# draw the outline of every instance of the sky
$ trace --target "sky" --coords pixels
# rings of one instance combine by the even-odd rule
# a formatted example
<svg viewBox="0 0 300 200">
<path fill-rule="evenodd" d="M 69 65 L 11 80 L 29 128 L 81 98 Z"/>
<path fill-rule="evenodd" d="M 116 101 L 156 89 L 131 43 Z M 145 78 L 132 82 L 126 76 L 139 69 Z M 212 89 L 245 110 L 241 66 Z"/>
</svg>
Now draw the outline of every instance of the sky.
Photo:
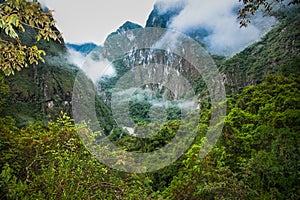
<svg viewBox="0 0 300 200">
<path fill-rule="evenodd" d="M 149 15 L 154 6 L 155 0 L 80 0 L 39 0 L 43 6 L 47 6 L 50 10 L 54 10 L 54 16 L 57 28 L 61 31 L 66 42 L 79 44 L 81 43 L 92 42 L 99 45 L 103 44 L 107 35 L 116 30 L 126 21 L 130 21 L 144 26 Z"/>
</svg>

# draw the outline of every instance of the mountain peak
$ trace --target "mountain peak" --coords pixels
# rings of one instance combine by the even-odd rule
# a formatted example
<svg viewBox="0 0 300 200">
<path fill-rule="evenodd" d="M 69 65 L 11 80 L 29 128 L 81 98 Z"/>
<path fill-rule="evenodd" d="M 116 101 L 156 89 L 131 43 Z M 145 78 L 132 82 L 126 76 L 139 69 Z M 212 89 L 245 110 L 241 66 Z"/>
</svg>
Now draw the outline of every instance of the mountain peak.
<svg viewBox="0 0 300 200">
<path fill-rule="evenodd" d="M 107 36 L 106 40 L 114 35 L 123 33 L 129 30 L 141 28 L 144 28 L 140 25 L 129 21 L 126 21 L 124 24 L 119 27 L 116 31 L 111 33 Z"/>
<path fill-rule="evenodd" d="M 118 30 L 122 30 L 125 31 L 138 28 L 144 28 L 140 25 L 129 21 L 126 21 L 123 25 L 118 28 Z"/>
<path fill-rule="evenodd" d="M 129 21 L 126 21 L 124 24 L 119 27 L 116 31 L 111 33 L 108 37 L 112 36 L 113 35 L 117 34 L 130 30 L 140 28 L 144 28 L 140 25 Z"/>
</svg>

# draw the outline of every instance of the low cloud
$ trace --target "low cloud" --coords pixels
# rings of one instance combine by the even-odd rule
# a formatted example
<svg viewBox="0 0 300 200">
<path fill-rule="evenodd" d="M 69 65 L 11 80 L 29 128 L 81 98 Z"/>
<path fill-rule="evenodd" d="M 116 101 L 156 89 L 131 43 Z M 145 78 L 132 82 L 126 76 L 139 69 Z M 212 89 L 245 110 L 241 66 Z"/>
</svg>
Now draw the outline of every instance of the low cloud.
<svg viewBox="0 0 300 200">
<path fill-rule="evenodd" d="M 157 0 L 156 3 L 156 7 L 158 10 L 159 14 L 165 14 L 167 11 L 172 10 L 174 9 L 183 7 L 185 5 L 185 1 L 183 0 Z"/>
<path fill-rule="evenodd" d="M 68 54 L 68 62 L 78 67 L 83 70 L 88 77 L 95 83 L 105 76 L 111 76 L 115 75 L 115 71 L 113 66 L 111 62 L 104 58 L 98 57 L 100 58 L 94 59 L 92 55 L 90 54 L 86 56 L 81 53 L 71 49 L 69 49 Z"/>
<path fill-rule="evenodd" d="M 195 29 L 199 28 L 207 30 L 209 34 L 203 41 L 208 48 L 209 51 L 218 54 L 230 56 L 238 52 L 253 42 L 258 39 L 276 23 L 276 19 L 273 17 L 264 17 L 259 14 L 253 19 L 251 24 L 249 24 L 247 28 L 240 28 L 239 22 L 237 19 L 237 13 L 238 7 L 242 5 L 236 0 L 182 0 L 185 2 L 185 6 L 178 15 L 174 17 L 169 27 L 170 28 L 187 34 L 191 29 Z M 159 4 L 164 6 L 158 7 L 163 13 L 167 9 L 171 9 L 179 1 L 172 2 L 169 0 L 159 0 Z"/>
<path fill-rule="evenodd" d="M 85 56 L 81 53 L 72 49 L 68 49 L 68 61 L 72 64 L 78 67 L 82 68 L 83 65 L 86 59 L 86 56 Z"/>
</svg>

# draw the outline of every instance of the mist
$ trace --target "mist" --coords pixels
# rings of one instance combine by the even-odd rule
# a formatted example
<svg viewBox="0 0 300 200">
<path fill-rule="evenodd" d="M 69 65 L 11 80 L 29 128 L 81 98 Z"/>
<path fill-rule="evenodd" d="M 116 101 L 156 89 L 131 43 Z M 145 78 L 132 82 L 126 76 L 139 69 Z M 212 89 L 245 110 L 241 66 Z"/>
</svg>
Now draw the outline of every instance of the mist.
<svg viewBox="0 0 300 200">
<path fill-rule="evenodd" d="M 68 49 L 67 59 L 69 63 L 70 63 L 78 67 L 96 84 L 102 77 L 113 76 L 115 75 L 115 70 L 111 62 L 104 58 L 102 58 L 99 54 L 96 60 L 93 55 L 91 54 L 96 52 L 98 54 L 96 51 L 86 56 L 83 54 L 79 52 L 72 49 Z"/>
<path fill-rule="evenodd" d="M 209 32 L 208 36 L 205 37 L 203 41 L 209 52 L 226 56 L 231 56 L 237 53 L 253 42 L 257 40 L 275 25 L 277 22 L 274 17 L 264 16 L 260 13 L 256 13 L 256 15 L 252 20 L 252 22 L 247 27 L 240 28 L 239 20 L 237 18 L 238 7 L 242 4 L 237 0 L 184 0 L 180 1 L 162 0 L 158 0 L 157 7 L 162 14 L 180 4 L 185 6 L 178 15 L 173 18 L 168 28 L 174 29 L 177 31 L 188 34 L 190 30 L 203 28 Z"/>
</svg>

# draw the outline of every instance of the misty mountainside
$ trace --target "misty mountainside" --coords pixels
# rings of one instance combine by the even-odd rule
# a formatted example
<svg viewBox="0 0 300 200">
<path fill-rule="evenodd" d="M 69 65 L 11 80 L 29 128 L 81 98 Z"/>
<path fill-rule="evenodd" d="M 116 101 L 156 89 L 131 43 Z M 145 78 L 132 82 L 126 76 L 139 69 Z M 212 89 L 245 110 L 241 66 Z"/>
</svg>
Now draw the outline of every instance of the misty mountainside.
<svg viewBox="0 0 300 200">
<path fill-rule="evenodd" d="M 145 27 L 171 28 L 170 27 L 173 19 L 180 14 L 180 13 L 184 8 L 185 4 L 183 3 L 179 4 L 175 4 L 175 6 L 165 9 L 161 8 L 163 7 L 162 3 L 156 3 L 147 20 L 146 23 Z M 188 29 L 185 33 L 189 36 L 202 44 L 204 43 L 203 39 L 209 35 L 210 30 L 204 27 L 199 27 L 195 26 Z"/>
<path fill-rule="evenodd" d="M 227 94 L 236 94 L 241 92 L 245 87 L 261 83 L 268 74 L 282 74 L 286 75 L 293 74 L 297 75 L 299 71 L 300 50 L 299 49 L 300 33 L 299 29 L 295 28 L 300 26 L 298 10 L 273 13 L 278 21 L 277 24 L 268 32 L 256 41 L 246 47 L 241 51 L 230 58 L 210 52 L 211 57 L 213 58 L 223 78 L 225 85 Z M 150 79 L 154 77 L 163 75 L 162 79 L 168 80 L 172 76 L 172 72 L 181 73 L 184 77 L 188 77 L 190 83 L 199 97 L 203 96 L 207 90 L 205 83 L 200 74 L 185 60 L 170 52 L 161 50 L 147 49 L 137 49 L 133 48 L 123 57 L 113 60 L 113 65 L 115 69 L 116 73 L 113 77 L 105 77 L 100 80 L 100 94 L 105 101 L 109 101 L 111 94 L 111 90 L 122 76 L 130 71 L 135 66 L 143 66 L 146 70 L 139 71 L 141 77 L 146 77 L 145 80 Z M 147 21 L 146 27 L 156 27 L 165 28 L 171 23 L 172 17 L 179 13 L 182 8 L 178 7 L 174 8 L 170 11 L 160 14 L 158 10 L 158 6 L 155 6 Z M 124 45 L 124 41 L 129 43 L 132 39 L 132 33 L 129 29 L 135 29 L 135 26 L 128 26 L 128 21 L 115 32 L 108 37 L 105 44 L 109 47 L 110 43 L 116 46 L 120 46 Z M 200 41 L 210 33 L 201 28 L 192 28 L 188 33 L 190 38 Z M 176 93 L 184 94 L 187 90 L 181 82 L 175 82 L 174 87 L 173 94 L 168 94 L 168 97 L 176 98 Z M 154 85 L 144 85 L 143 87 L 150 87 L 161 95 L 166 92 L 166 88 L 162 88 L 158 84 Z M 123 40 L 110 42 L 110 37 L 118 33 Z M 114 52 L 103 52 L 104 56 L 108 57 Z M 153 38 L 143 38 L 145 44 Z M 127 30 L 126 34 L 120 30 Z M 103 51 L 107 51 L 105 45 Z M 163 37 L 162 33 L 158 40 Z M 152 75 L 147 72 L 152 71 Z M 131 44 L 134 46 L 139 44 Z"/>
<path fill-rule="evenodd" d="M 153 27 L 168 28 L 173 18 L 179 14 L 184 8 L 184 3 L 176 4 L 176 6 L 170 8 L 165 10 L 161 11 L 161 7 L 160 3 L 156 3 L 148 18 L 146 22 L 146 27 Z"/>
<path fill-rule="evenodd" d="M 199 1 L 191 0 L 189 1 L 178 1 L 170 2 L 160 1 L 156 2 L 152 11 L 150 14 L 146 23 L 146 27 L 169 28 L 167 29 L 175 30 L 187 35 L 202 44 L 210 54 L 224 56 L 228 58 L 239 52 L 257 40 L 278 23 L 275 15 L 280 9 L 275 9 L 271 16 L 265 15 L 260 12 L 251 19 L 251 23 L 247 25 L 247 29 L 241 28 L 237 16 L 239 4 L 235 2 L 228 3 L 222 2 L 220 6 L 215 6 L 215 3 L 206 3 Z M 222 6 L 227 7 L 222 10 Z"/>
</svg>

